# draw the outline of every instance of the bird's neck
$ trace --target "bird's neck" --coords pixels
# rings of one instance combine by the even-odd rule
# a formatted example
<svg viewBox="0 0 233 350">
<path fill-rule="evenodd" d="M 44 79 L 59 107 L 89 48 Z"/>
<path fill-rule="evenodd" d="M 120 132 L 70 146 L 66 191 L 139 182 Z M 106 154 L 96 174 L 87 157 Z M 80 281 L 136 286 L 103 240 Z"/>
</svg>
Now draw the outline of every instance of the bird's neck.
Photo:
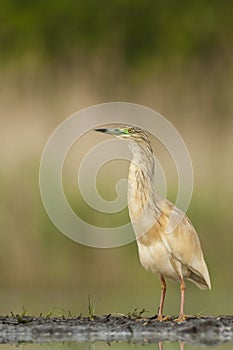
<svg viewBox="0 0 233 350">
<path fill-rule="evenodd" d="M 128 188 L 129 208 L 129 213 L 132 219 L 134 219 L 141 215 L 142 211 L 147 207 L 153 214 L 159 216 L 160 212 L 159 207 L 159 198 L 156 194 L 155 189 L 155 157 L 152 149 L 150 144 L 139 144 L 133 141 L 130 141 L 129 146 L 133 156 L 133 158 L 130 165 L 128 178 L 129 184 Z"/>
</svg>

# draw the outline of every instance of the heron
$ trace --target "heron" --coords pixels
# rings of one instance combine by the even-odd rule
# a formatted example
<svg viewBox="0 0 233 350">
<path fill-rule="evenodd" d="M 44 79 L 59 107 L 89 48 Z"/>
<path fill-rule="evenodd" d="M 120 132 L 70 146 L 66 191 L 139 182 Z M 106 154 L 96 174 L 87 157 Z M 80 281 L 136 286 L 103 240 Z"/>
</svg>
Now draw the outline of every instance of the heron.
<svg viewBox="0 0 233 350">
<path fill-rule="evenodd" d="M 96 129 L 96 131 L 115 136 L 121 139 L 128 140 L 130 150 L 132 154 L 132 160 L 129 167 L 128 180 L 128 203 L 129 215 L 136 237 L 140 262 L 143 267 L 151 272 L 160 276 L 161 286 L 161 294 L 157 318 L 158 321 L 164 321 L 168 318 L 162 314 L 167 287 L 165 277 L 179 282 L 180 286 L 180 311 L 176 322 L 183 322 L 188 318 L 184 313 L 185 283 L 185 279 L 190 280 L 201 289 L 211 289 L 211 284 L 208 269 L 204 257 L 198 235 L 187 215 L 168 200 L 160 197 L 157 193 L 155 186 L 156 160 L 149 138 L 146 132 L 139 127 L 129 126 L 115 128 L 102 128 Z M 172 218 L 176 220 L 177 224 L 169 231 L 168 229 Z"/>
</svg>

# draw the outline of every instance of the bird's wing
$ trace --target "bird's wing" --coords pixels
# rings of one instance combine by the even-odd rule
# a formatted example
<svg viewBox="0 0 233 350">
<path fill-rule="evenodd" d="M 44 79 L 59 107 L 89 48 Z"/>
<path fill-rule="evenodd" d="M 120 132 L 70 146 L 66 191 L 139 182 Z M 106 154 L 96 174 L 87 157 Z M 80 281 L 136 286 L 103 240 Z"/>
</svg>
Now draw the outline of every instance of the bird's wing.
<svg viewBox="0 0 233 350">
<path fill-rule="evenodd" d="M 168 226 L 169 226 L 169 220 L 172 214 L 173 221 L 172 222 L 174 228 L 171 232 L 168 228 L 167 231 L 163 236 L 163 242 L 172 257 L 182 263 L 189 270 L 191 274 L 189 278 L 201 288 L 211 288 L 209 275 L 207 266 L 204 259 L 202 250 L 198 235 L 191 222 L 187 216 L 183 212 L 168 201 L 166 201 L 164 211 L 166 213 Z M 176 227 L 175 223 L 179 224 Z"/>
</svg>

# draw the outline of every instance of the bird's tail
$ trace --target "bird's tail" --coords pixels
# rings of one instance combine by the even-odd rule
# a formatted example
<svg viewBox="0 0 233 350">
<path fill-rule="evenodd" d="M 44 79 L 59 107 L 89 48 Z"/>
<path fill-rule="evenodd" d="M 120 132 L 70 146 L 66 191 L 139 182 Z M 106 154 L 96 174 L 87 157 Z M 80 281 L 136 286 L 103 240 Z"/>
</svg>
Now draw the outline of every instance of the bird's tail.
<svg viewBox="0 0 233 350">
<path fill-rule="evenodd" d="M 198 271 L 195 269 L 191 267 L 189 267 L 191 274 L 187 279 L 191 281 L 201 289 L 211 289 L 211 284 L 208 269 L 204 260 L 204 258 L 202 264 L 202 265 L 200 270 Z"/>
</svg>

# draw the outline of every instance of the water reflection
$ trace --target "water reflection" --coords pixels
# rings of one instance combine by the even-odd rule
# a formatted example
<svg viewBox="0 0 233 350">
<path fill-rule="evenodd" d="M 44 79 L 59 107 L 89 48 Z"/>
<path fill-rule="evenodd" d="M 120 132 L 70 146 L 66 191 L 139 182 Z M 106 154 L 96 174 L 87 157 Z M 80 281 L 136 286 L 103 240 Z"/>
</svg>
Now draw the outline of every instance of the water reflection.
<svg viewBox="0 0 233 350">
<path fill-rule="evenodd" d="M 115 342 L 111 343 L 101 342 L 68 342 L 64 343 L 42 343 L 32 344 L 28 343 L 18 344 L 1 344 L 1 350 L 19 350 L 19 348 L 26 350 L 111 350 L 173 350 L 201 350 L 205 349 L 218 350 L 232 350 L 233 346 L 232 342 L 209 347 L 184 343 L 185 342 L 160 342 L 157 344 L 142 344 L 122 342 Z"/>
<path fill-rule="evenodd" d="M 163 346 L 163 342 L 159 342 L 158 345 L 158 349 L 161 350 L 165 350 Z M 180 350 L 184 350 L 184 344 L 186 343 L 182 342 L 178 342 L 179 344 Z"/>
</svg>

